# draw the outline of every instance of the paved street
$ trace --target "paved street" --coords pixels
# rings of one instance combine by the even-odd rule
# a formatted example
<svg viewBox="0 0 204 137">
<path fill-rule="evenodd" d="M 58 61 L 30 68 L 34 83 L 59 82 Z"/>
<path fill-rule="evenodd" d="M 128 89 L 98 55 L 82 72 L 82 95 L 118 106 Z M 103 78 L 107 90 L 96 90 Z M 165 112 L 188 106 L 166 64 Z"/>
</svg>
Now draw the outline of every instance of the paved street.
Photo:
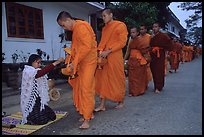
<svg viewBox="0 0 204 137">
<path fill-rule="evenodd" d="M 61 83 L 56 86 L 60 89 L 61 97 L 58 101 L 50 101 L 49 106 L 55 110 L 69 111 L 69 115 L 62 119 L 33 133 L 35 135 L 68 135 L 72 134 L 77 135 L 202 135 L 202 57 L 194 59 L 192 62 L 185 62 L 184 64 L 180 64 L 180 68 L 177 73 L 168 74 L 165 79 L 165 86 L 163 92 L 156 94 L 153 92 L 153 83 L 151 82 L 148 89 L 144 95 L 135 97 L 128 97 L 126 92 L 125 103 L 125 107 L 117 110 L 113 107 L 117 104 L 110 101 L 106 102 L 107 107 L 105 112 L 99 112 L 95 113 L 95 118 L 90 123 L 90 128 L 86 130 L 82 130 L 78 128 L 81 124 L 78 120 L 80 116 L 75 110 L 73 105 L 71 89 L 67 83 Z M 2 110 L 10 114 L 20 110 L 19 103 L 20 94 L 9 96 L 3 96 Z M 96 98 L 96 105 L 99 104 L 97 96 Z"/>
</svg>

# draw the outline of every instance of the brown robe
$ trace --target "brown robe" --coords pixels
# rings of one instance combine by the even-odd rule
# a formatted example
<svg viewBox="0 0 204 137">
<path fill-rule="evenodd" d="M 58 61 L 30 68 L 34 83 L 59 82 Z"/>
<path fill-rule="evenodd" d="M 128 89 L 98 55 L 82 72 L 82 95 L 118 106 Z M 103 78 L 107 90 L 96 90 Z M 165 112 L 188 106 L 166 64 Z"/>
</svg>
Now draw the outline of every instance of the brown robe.
<svg viewBox="0 0 204 137">
<path fill-rule="evenodd" d="M 175 70 L 177 70 L 179 67 L 180 58 L 181 54 L 181 48 L 182 48 L 180 43 L 179 42 L 175 42 L 177 43 L 172 44 L 172 51 L 169 52 L 170 57 L 170 61 L 169 61 L 171 69 L 170 67 L 170 69 Z"/>
<path fill-rule="evenodd" d="M 143 94 L 144 94 L 147 87 L 148 82 L 147 65 L 148 64 L 142 65 L 141 64 L 138 56 L 143 56 L 141 55 L 148 52 L 148 51 L 150 40 L 150 36 L 151 35 L 147 34 L 144 36 L 140 36 L 135 38 L 131 41 L 129 45 L 130 53 L 130 57 L 128 61 L 128 71 L 129 71 L 128 75 L 129 91 L 129 95 L 136 96 Z M 136 55 L 136 57 L 133 52 L 135 51 L 136 50 L 138 51 L 140 55 Z"/>
<path fill-rule="evenodd" d="M 152 73 L 154 85 L 154 89 L 158 89 L 160 92 L 163 89 L 165 80 L 164 81 L 165 73 L 165 52 L 166 50 L 170 51 L 172 46 L 172 41 L 170 37 L 167 34 L 160 32 L 153 37 L 152 38 L 150 42 L 150 45 L 153 49 L 153 47 L 157 47 L 161 48 L 159 50 L 160 55 L 159 57 L 153 52 L 151 52 L 151 56 L 152 60 L 151 61 L 150 66 Z"/>
</svg>

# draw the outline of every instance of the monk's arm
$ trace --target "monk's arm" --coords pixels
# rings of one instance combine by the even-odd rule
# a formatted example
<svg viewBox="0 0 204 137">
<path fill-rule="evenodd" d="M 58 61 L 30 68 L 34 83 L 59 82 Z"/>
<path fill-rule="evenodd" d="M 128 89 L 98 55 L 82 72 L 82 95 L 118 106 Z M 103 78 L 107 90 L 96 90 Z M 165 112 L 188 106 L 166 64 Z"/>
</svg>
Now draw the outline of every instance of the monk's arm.
<svg viewBox="0 0 204 137">
<path fill-rule="evenodd" d="M 129 40 L 126 51 L 124 58 L 124 60 L 128 59 L 128 58 L 130 54 L 130 50 L 129 45 L 131 41 L 131 39 L 129 39 Z"/>
<path fill-rule="evenodd" d="M 120 24 L 122 25 L 119 25 L 116 31 L 117 31 L 118 36 L 114 36 L 117 37 L 118 37 L 114 43 L 114 46 L 111 47 L 111 51 L 113 52 L 119 50 L 120 50 L 126 45 L 128 32 L 127 30 L 127 26 L 126 28 L 125 24 Z"/>
<path fill-rule="evenodd" d="M 172 51 L 173 49 L 173 42 L 170 37 L 166 34 L 164 34 L 162 39 L 164 39 L 162 40 L 166 42 L 162 45 L 165 46 L 167 50 Z"/>
<path fill-rule="evenodd" d="M 103 36 L 104 32 L 104 29 L 102 29 L 102 34 L 100 42 L 97 49 L 101 51 L 103 51 L 105 47 L 105 42 L 106 42 L 104 34 Z"/>
</svg>

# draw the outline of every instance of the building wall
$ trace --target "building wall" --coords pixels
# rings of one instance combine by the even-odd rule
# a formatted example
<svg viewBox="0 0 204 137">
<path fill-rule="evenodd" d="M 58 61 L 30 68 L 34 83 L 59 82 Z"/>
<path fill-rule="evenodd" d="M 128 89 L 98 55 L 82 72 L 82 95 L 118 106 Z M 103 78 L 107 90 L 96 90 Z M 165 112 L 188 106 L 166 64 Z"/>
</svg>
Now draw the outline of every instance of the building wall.
<svg viewBox="0 0 204 137">
<path fill-rule="evenodd" d="M 2 50 L 5 54 L 6 59 L 3 61 L 6 63 L 12 63 L 12 60 L 11 55 L 17 51 L 17 54 L 22 52 L 26 55 L 29 55 L 26 53 L 36 53 L 36 49 L 41 49 L 41 50 L 46 52 L 50 56 L 50 60 L 59 58 L 60 57 L 64 57 L 63 45 L 60 42 L 61 38 L 57 36 L 64 31 L 63 30 L 57 23 L 56 20 L 59 12 L 63 10 L 68 11 L 69 11 L 72 16 L 75 17 L 80 18 L 84 20 L 89 21 L 89 15 L 85 7 L 81 8 L 71 5 L 68 4 L 64 5 L 60 3 L 54 2 L 55 3 L 49 2 L 17 2 L 20 4 L 26 5 L 32 7 L 42 9 L 43 15 L 44 38 L 44 40 L 28 39 L 22 39 L 8 38 L 7 35 L 6 17 L 5 8 L 5 2 L 2 2 Z M 71 42 L 67 42 L 67 46 L 69 46 Z M 19 58 L 16 62 L 22 62 Z"/>
<path fill-rule="evenodd" d="M 168 31 L 174 34 L 178 37 L 179 37 L 179 35 L 180 29 L 175 25 L 171 22 L 169 22 L 167 27 L 167 31 Z M 172 29 L 172 28 L 174 27 L 174 33 Z"/>
</svg>

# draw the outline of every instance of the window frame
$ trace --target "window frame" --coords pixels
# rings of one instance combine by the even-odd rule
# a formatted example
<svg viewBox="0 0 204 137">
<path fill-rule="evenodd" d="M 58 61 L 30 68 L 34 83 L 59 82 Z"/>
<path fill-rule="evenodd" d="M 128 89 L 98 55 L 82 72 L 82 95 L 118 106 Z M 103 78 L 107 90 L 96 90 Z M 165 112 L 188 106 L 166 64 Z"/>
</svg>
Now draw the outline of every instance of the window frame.
<svg viewBox="0 0 204 137">
<path fill-rule="evenodd" d="M 8 38 L 12 37 L 13 38 L 18 38 L 35 39 L 44 40 L 44 35 L 43 18 L 42 9 L 40 9 L 24 5 L 12 2 L 6 2 L 5 4 L 6 16 L 7 28 L 7 32 Z M 19 16 L 18 14 L 21 10 L 22 12 L 20 13 L 24 14 L 24 18 L 23 16 Z M 29 19 L 33 20 L 33 25 L 29 24 Z M 24 21 L 23 25 L 20 25 L 19 21 L 21 20 L 19 19 L 23 19 L 20 21 Z M 24 29 L 25 31 L 25 33 L 20 33 L 20 29 Z M 12 12 L 9 8 L 13 9 L 11 8 L 13 7 L 14 14 L 9 14 Z M 12 30 L 16 33 L 12 33 L 11 31 L 11 27 L 13 27 L 14 30 Z M 33 14 L 32 15 L 32 18 L 29 18 L 29 13 Z M 34 32 L 31 34 L 29 33 L 31 29 Z M 15 19 L 14 20 L 12 23 L 11 18 Z M 37 21 L 37 17 L 39 18 Z M 13 26 L 12 25 L 13 22 Z M 37 16 L 38 15 L 40 16 Z"/>
</svg>

